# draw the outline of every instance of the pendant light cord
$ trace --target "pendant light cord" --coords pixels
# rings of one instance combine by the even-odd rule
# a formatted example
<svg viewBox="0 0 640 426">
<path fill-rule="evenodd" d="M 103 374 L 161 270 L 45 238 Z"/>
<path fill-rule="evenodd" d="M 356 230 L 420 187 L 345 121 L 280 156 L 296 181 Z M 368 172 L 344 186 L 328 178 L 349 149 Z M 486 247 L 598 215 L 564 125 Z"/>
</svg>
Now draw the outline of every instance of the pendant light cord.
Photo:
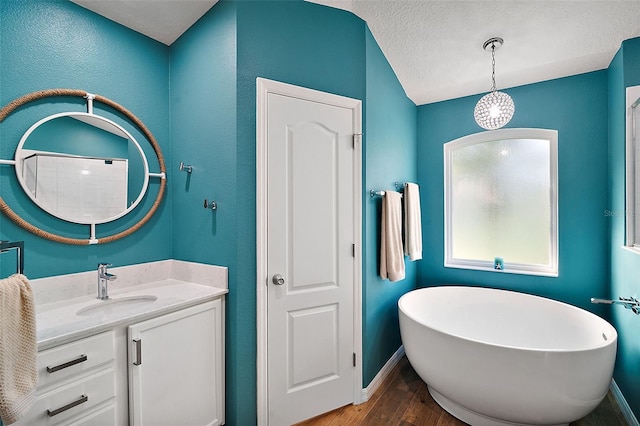
<svg viewBox="0 0 640 426">
<path fill-rule="evenodd" d="M 491 91 L 494 92 L 498 89 L 496 88 L 495 73 L 495 43 L 492 43 L 491 47 L 492 53 L 492 87 Z"/>
</svg>

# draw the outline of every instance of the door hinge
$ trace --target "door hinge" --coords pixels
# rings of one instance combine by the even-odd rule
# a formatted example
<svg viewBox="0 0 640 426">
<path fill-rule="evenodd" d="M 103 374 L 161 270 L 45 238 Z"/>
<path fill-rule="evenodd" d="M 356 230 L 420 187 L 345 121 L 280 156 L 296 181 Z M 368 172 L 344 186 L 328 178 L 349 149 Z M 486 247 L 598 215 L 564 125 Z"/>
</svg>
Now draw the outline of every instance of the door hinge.
<svg viewBox="0 0 640 426">
<path fill-rule="evenodd" d="M 353 367 L 356 367 L 356 353 L 353 353 Z"/>
<path fill-rule="evenodd" d="M 356 258 L 354 257 L 356 257 L 356 248 L 355 244 L 352 244 L 352 257 Z"/>
<path fill-rule="evenodd" d="M 352 149 L 355 149 L 356 145 L 356 141 L 359 137 L 361 141 L 361 139 L 363 135 L 362 133 L 355 133 L 357 134 L 353 134 L 352 139 Z"/>
</svg>

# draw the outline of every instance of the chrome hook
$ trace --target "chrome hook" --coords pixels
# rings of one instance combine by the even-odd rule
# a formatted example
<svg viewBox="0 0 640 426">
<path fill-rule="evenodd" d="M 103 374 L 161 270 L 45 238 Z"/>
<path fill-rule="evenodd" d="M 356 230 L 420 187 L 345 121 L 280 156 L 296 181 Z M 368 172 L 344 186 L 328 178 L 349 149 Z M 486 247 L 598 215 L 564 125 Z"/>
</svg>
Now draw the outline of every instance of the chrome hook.
<svg viewBox="0 0 640 426">
<path fill-rule="evenodd" d="M 180 162 L 179 169 L 180 167 L 180 171 L 184 171 L 188 173 L 192 173 L 192 166 L 190 165 L 185 165 L 184 162 Z"/>
<path fill-rule="evenodd" d="M 215 201 L 209 201 L 206 199 L 204 199 L 204 208 L 207 209 L 216 210 L 217 208 L 217 202 Z"/>
</svg>

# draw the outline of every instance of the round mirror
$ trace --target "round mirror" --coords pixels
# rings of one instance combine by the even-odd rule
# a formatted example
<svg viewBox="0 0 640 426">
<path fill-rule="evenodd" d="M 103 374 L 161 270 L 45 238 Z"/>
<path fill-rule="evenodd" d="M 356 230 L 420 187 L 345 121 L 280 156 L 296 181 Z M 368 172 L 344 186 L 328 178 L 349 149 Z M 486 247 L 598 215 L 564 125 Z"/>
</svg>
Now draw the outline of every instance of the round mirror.
<svg viewBox="0 0 640 426">
<path fill-rule="evenodd" d="M 0 123 L 15 110 L 33 101 L 53 97 L 81 97 L 87 100 L 87 113 L 77 112 L 63 112 L 46 117 L 33 124 L 21 138 L 13 160 L 0 159 L 0 165 L 15 165 L 17 178 L 24 191 L 37 205 L 50 214 L 62 220 L 89 226 L 89 238 L 77 238 L 57 234 L 34 225 L 21 217 L 0 197 L 0 212 L 24 229 L 40 237 L 66 244 L 80 245 L 108 243 L 125 237 L 136 231 L 149 221 L 161 204 L 166 188 L 166 170 L 161 149 L 154 136 L 142 121 L 121 105 L 103 96 L 76 89 L 48 89 L 27 94 L 12 101 L 0 109 Z M 118 219 L 130 212 L 142 201 L 147 191 L 150 177 L 159 179 L 155 201 L 139 220 L 125 229 L 114 234 L 97 236 L 96 225 Z M 94 114 L 93 102 L 100 102 L 123 116 L 138 129 L 153 150 L 159 171 L 151 172 L 143 150 L 134 137 L 121 126 L 104 117 Z"/>
<path fill-rule="evenodd" d="M 48 116 L 32 125 L 25 133 L 16 149 L 15 160 L 15 169 L 18 180 L 27 195 L 41 208 L 50 214 L 66 221 L 82 224 L 100 224 L 118 219 L 137 206 L 142 199 L 147 188 L 149 177 L 147 160 L 141 147 L 132 135 L 121 126 L 106 118 L 92 113 L 68 112 Z"/>
</svg>

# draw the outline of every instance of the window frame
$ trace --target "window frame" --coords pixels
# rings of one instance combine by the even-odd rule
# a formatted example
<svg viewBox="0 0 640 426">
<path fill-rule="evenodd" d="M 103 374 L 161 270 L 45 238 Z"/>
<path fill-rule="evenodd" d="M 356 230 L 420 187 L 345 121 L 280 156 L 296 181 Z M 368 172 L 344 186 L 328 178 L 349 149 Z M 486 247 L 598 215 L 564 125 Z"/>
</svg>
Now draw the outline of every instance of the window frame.
<svg viewBox="0 0 640 426">
<path fill-rule="evenodd" d="M 640 227 L 640 215 L 636 210 L 635 205 L 636 201 L 640 196 L 638 193 L 639 189 L 636 184 L 637 175 L 640 171 L 636 167 L 635 154 L 637 142 L 637 136 L 634 130 L 635 119 L 633 114 L 636 107 L 640 110 L 640 86 L 632 86 L 626 88 L 625 153 L 625 208 L 624 213 L 625 221 L 625 234 L 624 247 L 636 254 L 640 254 L 640 241 L 636 241 L 636 229 Z M 607 210 L 604 215 L 611 216 L 621 215 L 623 212 L 614 210 L 613 211 Z"/>
<path fill-rule="evenodd" d="M 509 128 L 482 132 L 462 137 L 446 143 L 443 145 L 444 169 L 444 267 L 521 274 L 555 277 L 559 276 L 558 264 L 558 130 L 531 128 Z M 493 261 L 453 258 L 452 203 L 451 187 L 452 174 L 452 153 L 455 149 L 476 144 L 509 139 L 537 139 L 549 141 L 549 171 L 550 175 L 549 192 L 551 201 L 549 239 L 550 243 L 549 252 L 549 263 L 545 265 L 517 263 L 512 263 L 505 259 L 502 269 L 495 269 Z"/>
</svg>

